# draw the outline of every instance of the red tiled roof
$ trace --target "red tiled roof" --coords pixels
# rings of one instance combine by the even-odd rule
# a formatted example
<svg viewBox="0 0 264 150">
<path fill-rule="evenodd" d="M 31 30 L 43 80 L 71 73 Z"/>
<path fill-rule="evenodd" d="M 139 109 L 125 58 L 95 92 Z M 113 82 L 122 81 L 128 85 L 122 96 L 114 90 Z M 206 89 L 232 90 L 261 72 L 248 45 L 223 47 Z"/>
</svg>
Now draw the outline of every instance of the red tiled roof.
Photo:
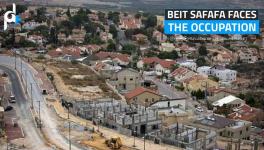
<svg viewBox="0 0 264 150">
<path fill-rule="evenodd" d="M 191 77 L 184 80 L 185 83 L 188 83 L 193 80 L 203 80 L 207 78 L 203 76 L 198 74 L 199 75 L 195 75 Z"/>
<path fill-rule="evenodd" d="M 100 51 L 99 53 L 95 54 L 95 55 L 101 59 L 112 58 L 112 59 L 117 58 L 123 61 L 128 62 L 129 62 L 129 56 L 130 55 L 117 53 L 109 52 Z"/>
<path fill-rule="evenodd" d="M 135 89 L 126 94 L 125 93 L 125 98 L 128 99 L 128 100 L 133 98 L 145 92 L 148 92 L 156 95 L 160 95 L 158 93 L 152 90 L 141 87 L 139 87 Z"/>
<path fill-rule="evenodd" d="M 81 49 L 77 47 L 69 47 L 67 48 L 62 48 L 49 51 L 48 50 L 48 55 L 52 57 L 59 57 L 65 55 L 65 54 L 77 57 L 80 57 Z"/>
<path fill-rule="evenodd" d="M 237 108 L 238 110 L 228 115 L 228 118 L 235 119 L 239 119 L 249 121 L 251 121 L 259 114 L 257 113 L 259 110 L 253 107 L 248 106 L 248 105 L 245 104 Z"/>
<path fill-rule="evenodd" d="M 145 57 L 141 60 L 145 63 L 143 64 L 148 64 L 157 63 L 161 61 L 162 60 L 157 57 Z"/>
<path fill-rule="evenodd" d="M 176 69 L 171 73 L 172 76 L 183 75 L 184 75 L 190 71 L 190 70 L 184 67 L 180 67 Z"/>
<path fill-rule="evenodd" d="M 125 27 L 129 29 L 134 29 L 139 27 L 137 26 L 141 24 L 141 21 L 138 19 L 137 19 L 130 17 L 124 17 L 122 18 L 121 19 L 121 23 L 125 25 Z"/>
<path fill-rule="evenodd" d="M 173 65 L 176 64 L 176 61 L 168 60 L 160 60 L 159 63 L 163 68 L 169 68 Z"/>
</svg>

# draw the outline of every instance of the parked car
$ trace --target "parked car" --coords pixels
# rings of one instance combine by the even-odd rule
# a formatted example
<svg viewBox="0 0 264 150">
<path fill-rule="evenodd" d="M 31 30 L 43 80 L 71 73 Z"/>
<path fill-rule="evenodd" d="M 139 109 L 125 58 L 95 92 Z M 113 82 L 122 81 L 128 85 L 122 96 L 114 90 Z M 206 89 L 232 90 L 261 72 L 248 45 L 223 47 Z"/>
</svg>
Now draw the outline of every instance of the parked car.
<svg viewBox="0 0 264 150">
<path fill-rule="evenodd" d="M 196 109 L 196 111 L 201 112 L 205 111 L 203 109 L 203 108 L 198 106 Z"/>
<path fill-rule="evenodd" d="M 11 103 L 16 103 L 16 99 L 15 96 L 11 95 L 13 96 L 10 96 L 9 101 Z"/>
<path fill-rule="evenodd" d="M 4 111 L 7 112 L 5 111 L 10 111 L 14 108 L 11 106 L 7 106 Z"/>
</svg>

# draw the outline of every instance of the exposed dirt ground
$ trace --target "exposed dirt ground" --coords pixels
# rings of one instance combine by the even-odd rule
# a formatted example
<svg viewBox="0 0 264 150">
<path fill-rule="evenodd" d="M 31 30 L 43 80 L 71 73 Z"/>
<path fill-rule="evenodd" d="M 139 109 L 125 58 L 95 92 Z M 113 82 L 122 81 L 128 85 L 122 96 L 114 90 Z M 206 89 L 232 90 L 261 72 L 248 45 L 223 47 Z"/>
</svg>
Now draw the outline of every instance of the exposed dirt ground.
<svg viewBox="0 0 264 150">
<path fill-rule="evenodd" d="M 106 84 L 104 78 L 101 77 L 96 74 L 86 66 L 79 64 L 73 64 L 69 62 L 49 62 L 43 63 L 45 62 L 38 63 L 40 62 L 34 62 L 33 64 L 35 68 L 41 68 L 47 73 L 52 74 L 53 78 L 54 78 L 53 83 L 56 88 L 57 91 L 70 99 L 78 100 L 103 98 L 110 97 L 119 98 L 115 93 L 111 91 L 109 87 Z"/>
</svg>

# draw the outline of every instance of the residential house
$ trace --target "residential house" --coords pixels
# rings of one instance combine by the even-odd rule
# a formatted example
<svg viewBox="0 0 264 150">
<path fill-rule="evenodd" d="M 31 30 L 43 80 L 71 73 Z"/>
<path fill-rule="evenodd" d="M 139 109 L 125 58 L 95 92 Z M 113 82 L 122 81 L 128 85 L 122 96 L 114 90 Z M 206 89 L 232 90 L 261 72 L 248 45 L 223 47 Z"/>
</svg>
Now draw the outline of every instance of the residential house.
<svg viewBox="0 0 264 150">
<path fill-rule="evenodd" d="M 53 50 L 48 51 L 47 55 L 52 58 L 54 58 L 66 60 L 72 60 L 71 58 L 77 59 L 81 57 L 81 49 L 80 49 L 77 47 L 60 47 L 62 48 L 58 48 Z"/>
<path fill-rule="evenodd" d="M 44 25 L 48 26 L 47 25 L 46 23 L 40 23 L 32 21 L 28 21 L 30 22 L 25 22 L 22 26 L 23 29 L 32 30 L 39 26 Z"/>
<path fill-rule="evenodd" d="M 126 29 L 124 30 L 130 29 L 134 29 L 141 28 L 142 26 L 142 24 L 141 19 L 138 19 L 132 16 L 122 16 L 120 19 L 120 23 L 119 28 L 122 29 Z"/>
<path fill-rule="evenodd" d="M 223 36 L 217 35 L 211 35 L 212 41 L 214 43 L 223 43 L 225 39 Z"/>
<path fill-rule="evenodd" d="M 175 50 L 179 53 L 177 54 L 179 54 L 183 57 L 186 57 L 196 53 L 197 51 L 198 50 L 194 47 L 191 47 L 185 44 L 182 45 Z"/>
<path fill-rule="evenodd" d="M 212 116 L 208 116 L 201 119 L 200 118 L 195 121 L 194 122 L 195 126 L 216 131 L 218 136 L 229 138 L 242 139 L 249 140 L 250 134 L 250 128 L 252 124 L 251 122 L 240 120 L 232 120 L 219 115 L 210 115 Z"/>
<path fill-rule="evenodd" d="M 212 103 L 212 107 L 213 106 L 217 108 L 218 107 L 222 107 L 224 105 L 228 106 L 226 107 L 235 108 L 239 107 L 244 104 L 245 104 L 245 101 L 239 98 L 232 95 L 228 95 L 230 96 L 227 96 Z"/>
<path fill-rule="evenodd" d="M 125 93 L 125 97 L 126 99 L 128 104 L 140 105 L 145 107 L 149 107 L 152 104 L 158 101 L 163 97 L 160 95 L 155 91 L 142 87 L 138 87 L 133 90 L 126 94 Z"/>
<path fill-rule="evenodd" d="M 248 106 L 250 105 L 244 104 L 232 110 L 235 112 L 233 112 L 229 114 L 228 113 L 228 118 L 238 120 L 236 119 L 243 120 L 252 122 L 254 123 L 252 124 L 257 123 L 263 120 L 264 119 L 263 112 L 261 109 L 259 109 L 252 107 Z"/>
<path fill-rule="evenodd" d="M 172 67 L 176 64 L 176 62 L 172 60 L 160 60 L 155 66 L 155 71 L 156 75 L 161 76 L 163 74 L 170 74 L 171 72 Z"/>
<path fill-rule="evenodd" d="M 186 100 L 185 98 L 173 99 L 163 98 L 158 101 L 156 101 L 151 103 L 150 106 L 155 107 L 159 109 L 168 109 L 172 110 L 169 108 L 179 108 L 183 110 L 187 109 L 186 108 Z"/>
<path fill-rule="evenodd" d="M 160 48 L 159 46 L 160 51 L 170 52 L 176 49 L 175 48 L 175 47 L 173 43 L 161 43 Z"/>
<path fill-rule="evenodd" d="M 34 43 L 41 45 L 43 44 L 45 40 L 44 39 L 42 36 L 35 35 L 31 35 L 29 36 L 28 36 L 27 40 L 28 40 Z"/>
<path fill-rule="evenodd" d="M 186 41 L 186 37 L 182 36 L 184 35 L 179 34 L 175 34 L 174 37 L 174 39 L 178 42 L 182 42 Z"/>
<path fill-rule="evenodd" d="M 107 40 L 112 40 L 113 39 L 113 35 L 110 33 L 104 32 L 100 32 L 100 39 L 105 42 L 109 41 Z"/>
<path fill-rule="evenodd" d="M 139 33 L 140 34 L 132 35 L 132 39 L 135 41 L 140 42 L 145 42 L 145 44 L 148 40 L 148 37 L 146 35 Z"/>
<path fill-rule="evenodd" d="M 206 66 L 202 66 L 197 68 L 197 71 L 199 74 L 210 75 L 217 77 L 218 77 L 220 81 L 225 82 L 232 82 L 236 81 L 237 71 L 233 70 L 227 69 L 223 66 L 220 65 L 216 65 L 212 67 Z"/>
<path fill-rule="evenodd" d="M 175 83 L 182 83 L 184 80 L 189 78 L 195 75 L 196 75 L 196 73 L 187 68 L 183 67 L 180 67 L 176 69 L 168 76 L 175 78 L 173 79 L 177 82 Z"/>
<path fill-rule="evenodd" d="M 183 83 L 183 88 L 184 86 L 185 90 L 190 91 L 196 91 L 200 89 L 201 90 L 205 90 L 205 88 L 215 87 L 219 87 L 218 82 L 208 79 L 208 77 L 203 75 L 195 75 L 191 77 L 184 80 Z"/>
<path fill-rule="evenodd" d="M 157 57 L 143 57 L 145 58 L 140 58 L 142 59 L 138 61 L 137 64 L 137 68 L 147 70 L 154 70 L 155 65 L 160 61 L 162 60 Z"/>
<path fill-rule="evenodd" d="M 101 52 L 94 54 L 101 60 L 108 60 L 106 59 L 110 60 L 108 59 L 115 61 L 118 65 L 123 66 L 127 66 L 130 62 L 130 56 L 126 54 L 117 53 L 111 52 L 107 52 L 99 51 Z"/>
<path fill-rule="evenodd" d="M 212 87 L 207 89 L 208 95 L 208 99 L 210 102 L 214 102 L 225 97 L 231 95 L 235 95 L 239 93 L 237 92 L 239 91 L 228 88 L 223 87 L 215 88 L 217 87 Z"/>
<path fill-rule="evenodd" d="M 100 62 L 96 64 L 95 63 L 94 69 L 98 72 L 99 72 L 101 76 L 107 79 L 111 79 L 114 73 L 115 74 L 117 72 L 119 72 L 122 68 L 114 63 L 113 61 L 109 60 L 105 60 L 101 62 Z"/>
<path fill-rule="evenodd" d="M 193 60 L 180 60 L 178 61 L 177 59 L 177 62 L 180 66 L 188 68 L 193 71 L 196 71 L 197 67 L 197 65 L 195 61 Z"/>
<path fill-rule="evenodd" d="M 158 16 L 157 14 L 156 18 L 157 16 L 157 26 L 163 26 L 164 24 L 164 16 Z"/>
<path fill-rule="evenodd" d="M 161 32 L 160 32 L 156 30 L 152 33 L 154 34 L 151 36 L 157 41 L 160 43 L 162 43 L 166 42 L 167 38 L 167 36 Z"/>
<path fill-rule="evenodd" d="M 258 59 L 259 56 L 258 53 L 257 49 L 253 48 L 244 48 L 246 49 L 242 49 L 238 50 L 238 56 L 240 61 L 246 63 L 255 63 Z"/>
<path fill-rule="evenodd" d="M 111 80 L 116 89 L 120 90 L 121 91 L 130 91 L 140 86 L 140 83 L 141 77 L 139 72 L 133 69 L 129 68 L 125 69 L 123 69 L 119 71 L 114 73 L 111 78 Z"/>
<path fill-rule="evenodd" d="M 73 29 L 72 32 L 71 36 L 70 34 L 68 38 L 70 40 L 76 41 L 78 43 L 83 43 L 84 41 L 84 40 L 86 33 L 84 30 L 85 29 Z"/>
<path fill-rule="evenodd" d="M 223 52 L 217 52 L 217 53 L 214 57 L 213 55 L 213 60 L 215 63 L 224 64 L 231 64 L 229 63 L 234 62 L 232 55 L 232 54 L 225 51 Z"/>
</svg>

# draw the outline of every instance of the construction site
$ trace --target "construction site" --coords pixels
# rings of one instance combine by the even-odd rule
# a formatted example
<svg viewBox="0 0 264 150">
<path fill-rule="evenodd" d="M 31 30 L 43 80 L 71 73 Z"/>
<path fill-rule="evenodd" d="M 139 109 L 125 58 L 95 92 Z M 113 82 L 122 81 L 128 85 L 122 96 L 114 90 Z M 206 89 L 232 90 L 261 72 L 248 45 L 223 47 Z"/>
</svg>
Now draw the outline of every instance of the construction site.
<svg viewBox="0 0 264 150">
<path fill-rule="evenodd" d="M 182 148 L 190 150 L 200 150 L 211 149 L 215 147 L 216 143 L 216 137 L 217 135 L 215 131 L 208 130 L 187 125 L 181 124 L 175 124 L 168 127 L 164 128 L 159 131 L 151 133 L 149 136 L 150 139 L 155 139 L 158 143 L 161 142 L 172 145 Z"/>
<path fill-rule="evenodd" d="M 123 134 L 127 135 L 131 135 L 142 136 L 147 133 L 152 132 L 161 128 L 161 120 L 158 114 L 158 110 L 154 108 L 146 108 L 139 105 L 137 106 L 128 105 L 121 101 L 110 99 L 98 99 L 100 100 L 82 101 L 77 101 L 73 102 L 73 107 L 70 112 L 82 118 L 93 121 L 93 123 L 101 126 L 105 126 L 109 128 L 114 129 Z"/>
</svg>

